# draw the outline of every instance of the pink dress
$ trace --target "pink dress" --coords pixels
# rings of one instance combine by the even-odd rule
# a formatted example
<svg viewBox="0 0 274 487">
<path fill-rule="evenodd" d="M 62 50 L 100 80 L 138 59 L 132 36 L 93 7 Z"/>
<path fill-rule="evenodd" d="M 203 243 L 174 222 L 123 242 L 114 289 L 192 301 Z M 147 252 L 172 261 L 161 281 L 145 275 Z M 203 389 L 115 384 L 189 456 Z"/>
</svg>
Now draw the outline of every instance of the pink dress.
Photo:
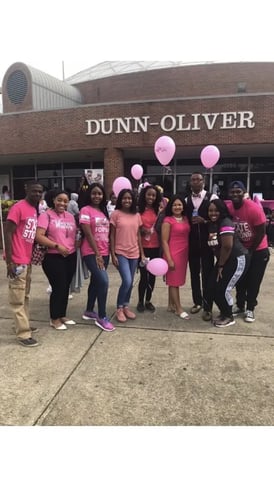
<svg viewBox="0 0 274 487">
<path fill-rule="evenodd" d="M 183 222 L 177 222 L 173 216 L 169 216 L 164 218 L 164 223 L 170 223 L 170 228 L 169 245 L 170 253 L 175 265 L 175 270 L 168 270 L 166 277 L 166 284 L 173 287 L 181 286 L 185 284 L 189 250 L 189 238 L 190 226 L 187 218 L 183 218 Z"/>
</svg>

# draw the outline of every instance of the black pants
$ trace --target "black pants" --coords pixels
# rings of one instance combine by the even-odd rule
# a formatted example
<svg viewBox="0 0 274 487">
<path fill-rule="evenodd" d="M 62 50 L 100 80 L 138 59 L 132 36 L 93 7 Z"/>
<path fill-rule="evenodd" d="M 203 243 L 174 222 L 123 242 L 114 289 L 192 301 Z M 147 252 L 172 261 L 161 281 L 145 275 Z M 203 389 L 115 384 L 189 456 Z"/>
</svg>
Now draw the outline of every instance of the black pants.
<svg viewBox="0 0 274 487">
<path fill-rule="evenodd" d="M 50 296 L 50 318 L 54 320 L 67 316 L 66 315 L 68 300 L 69 290 L 72 279 L 76 269 L 76 252 L 66 257 L 64 257 L 59 254 L 46 254 L 42 264 L 43 270 L 52 288 L 52 292 Z"/>
<path fill-rule="evenodd" d="M 251 255 L 250 264 L 247 272 L 243 278 L 239 282 L 236 287 L 236 303 L 239 308 L 245 308 L 245 303 L 247 310 L 253 311 L 257 303 L 257 297 L 259 293 L 261 282 L 262 282 L 266 267 L 270 257 L 269 248 L 256 251 Z"/>
<path fill-rule="evenodd" d="M 144 297 L 148 303 L 151 299 L 155 284 L 156 277 L 146 270 L 146 267 L 139 267 L 140 273 L 140 279 L 138 287 L 139 302 L 144 303 Z M 143 248 L 145 256 L 151 259 L 159 257 L 159 248 Z"/>
<path fill-rule="evenodd" d="M 194 247 L 190 242 L 189 253 L 189 264 L 191 283 L 192 294 L 193 304 L 203 306 L 205 311 L 211 311 L 212 307 L 212 303 L 208 302 L 205 298 L 208 280 L 214 266 L 214 256 L 212 251 L 209 247 L 205 247 L 202 252 L 196 247 Z"/>
<path fill-rule="evenodd" d="M 217 281 L 217 277 L 218 269 L 216 264 L 209 278 L 205 298 L 210 303 L 215 302 L 219 309 L 222 317 L 228 317 L 232 316 L 232 307 L 233 303 L 232 290 L 240 279 L 241 280 L 247 271 L 249 264 L 249 255 L 242 255 L 236 258 L 230 258 L 224 266 L 222 274 L 222 278 Z"/>
</svg>

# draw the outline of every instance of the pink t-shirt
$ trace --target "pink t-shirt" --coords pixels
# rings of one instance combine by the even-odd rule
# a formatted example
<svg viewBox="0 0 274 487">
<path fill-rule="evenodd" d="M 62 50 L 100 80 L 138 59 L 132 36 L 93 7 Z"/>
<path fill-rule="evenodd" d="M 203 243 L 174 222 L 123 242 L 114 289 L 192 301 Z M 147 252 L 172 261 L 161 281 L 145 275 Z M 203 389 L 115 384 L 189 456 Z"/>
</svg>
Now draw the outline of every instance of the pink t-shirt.
<svg viewBox="0 0 274 487">
<path fill-rule="evenodd" d="M 80 210 L 79 223 L 89 225 L 91 229 L 91 232 L 96 242 L 99 251 L 101 255 L 105 256 L 109 255 L 109 220 L 104 213 L 99 210 L 88 205 L 84 207 Z M 95 253 L 87 241 L 85 236 L 81 246 L 81 252 L 82 256 L 90 255 Z"/>
<path fill-rule="evenodd" d="M 16 229 L 12 237 L 12 261 L 17 264 L 30 264 L 36 231 L 37 221 L 37 212 L 35 207 L 31 205 L 25 200 L 21 200 L 13 205 L 10 209 L 8 215 L 7 220 L 10 220 L 16 224 Z"/>
<path fill-rule="evenodd" d="M 133 214 L 124 212 L 120 210 L 115 210 L 111 215 L 110 219 L 110 223 L 114 226 L 116 230 L 115 247 L 115 254 L 122 255 L 129 259 L 139 258 L 140 254 L 138 242 L 138 230 L 142 225 L 142 221 L 139 213 Z"/>
<path fill-rule="evenodd" d="M 239 209 L 235 209 L 233 205 L 232 201 L 226 201 L 226 204 L 235 224 L 236 228 L 236 232 L 245 248 L 251 248 L 254 236 L 254 227 L 262 224 L 266 222 L 266 217 L 262 208 L 256 203 L 248 199 L 244 199 L 242 205 Z M 268 247 L 267 236 L 265 235 L 256 250 L 260 250 L 264 249 Z"/>
<path fill-rule="evenodd" d="M 47 237 L 54 242 L 67 248 L 70 254 L 76 251 L 76 225 L 74 217 L 70 213 L 66 211 L 60 214 L 58 214 L 53 210 L 50 209 L 43 213 L 39 216 L 37 226 L 46 230 Z M 48 250 L 48 254 L 59 254 L 58 250 L 50 248 Z"/>
<path fill-rule="evenodd" d="M 148 208 L 141 214 L 140 214 L 142 222 L 142 225 L 145 230 L 150 230 L 151 233 L 145 236 L 142 235 L 142 244 L 143 248 L 157 248 L 160 246 L 159 241 L 158 235 L 154 228 L 155 223 L 157 219 L 157 215 L 156 215 L 154 210 L 150 208 Z"/>
</svg>

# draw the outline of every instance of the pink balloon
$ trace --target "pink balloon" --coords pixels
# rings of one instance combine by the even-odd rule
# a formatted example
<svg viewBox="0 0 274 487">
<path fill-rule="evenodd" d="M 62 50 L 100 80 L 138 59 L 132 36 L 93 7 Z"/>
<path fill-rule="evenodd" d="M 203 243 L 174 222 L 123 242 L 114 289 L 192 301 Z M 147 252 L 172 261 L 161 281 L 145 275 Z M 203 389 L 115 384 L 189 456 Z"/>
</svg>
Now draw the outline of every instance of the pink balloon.
<svg viewBox="0 0 274 487">
<path fill-rule="evenodd" d="M 152 274 L 156 276 L 162 276 L 166 274 L 168 270 L 168 265 L 166 261 L 164 259 L 160 258 L 155 258 L 151 260 L 150 260 L 147 265 L 146 267 L 148 271 Z"/>
<path fill-rule="evenodd" d="M 122 189 L 132 189 L 132 187 L 131 183 L 128 178 L 123 177 L 119 177 L 114 180 L 112 188 L 115 195 L 117 197 Z"/>
<path fill-rule="evenodd" d="M 143 189 L 144 188 L 151 185 L 150 184 L 149 182 L 145 182 L 143 185 Z"/>
<path fill-rule="evenodd" d="M 163 165 L 168 165 L 170 161 L 171 161 L 175 153 L 176 147 L 175 143 L 171 137 L 167 136 L 162 136 L 156 140 L 154 147 L 154 152 L 156 157 L 162 166 Z"/>
<path fill-rule="evenodd" d="M 212 145 L 207 145 L 209 146 L 204 147 L 200 154 L 201 161 L 204 167 L 208 169 L 212 168 L 218 161 L 220 157 L 220 152 L 218 148 L 216 146 Z"/>
<path fill-rule="evenodd" d="M 137 164 L 134 164 L 131 169 L 131 173 L 132 177 L 136 180 L 140 180 L 142 178 L 143 174 L 143 169 L 141 165 Z"/>
</svg>

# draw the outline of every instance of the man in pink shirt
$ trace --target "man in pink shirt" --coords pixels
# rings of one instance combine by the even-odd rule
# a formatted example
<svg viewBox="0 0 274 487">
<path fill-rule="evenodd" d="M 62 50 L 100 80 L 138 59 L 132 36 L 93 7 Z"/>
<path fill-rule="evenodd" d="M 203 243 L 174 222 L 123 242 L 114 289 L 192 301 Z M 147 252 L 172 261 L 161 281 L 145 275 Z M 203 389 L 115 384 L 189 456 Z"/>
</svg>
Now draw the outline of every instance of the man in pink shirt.
<svg viewBox="0 0 274 487">
<path fill-rule="evenodd" d="M 36 181 L 31 181 L 26 184 L 26 197 L 13 205 L 10 210 L 7 218 L 5 235 L 6 253 L 7 275 L 9 279 L 9 302 L 14 315 L 16 335 L 19 343 L 24 346 L 29 347 L 33 347 L 38 345 L 37 341 L 32 338 L 32 332 L 38 330 L 31 327 L 29 321 L 29 301 L 31 277 L 31 259 L 37 223 L 38 206 L 42 195 L 43 189 L 42 185 Z"/>
<path fill-rule="evenodd" d="M 266 233 L 266 217 L 263 210 L 260 205 L 249 199 L 244 198 L 246 191 L 245 185 L 240 181 L 233 181 L 229 187 L 229 197 L 232 201 L 226 202 L 227 206 L 235 224 L 237 233 L 242 243 L 248 250 L 251 255 L 250 265 L 247 272 L 236 286 L 236 300 L 237 306 L 233 311 L 235 315 L 244 313 L 244 320 L 249 323 L 255 322 L 254 309 L 257 304 L 257 298 L 266 267 L 270 257 Z"/>
</svg>

